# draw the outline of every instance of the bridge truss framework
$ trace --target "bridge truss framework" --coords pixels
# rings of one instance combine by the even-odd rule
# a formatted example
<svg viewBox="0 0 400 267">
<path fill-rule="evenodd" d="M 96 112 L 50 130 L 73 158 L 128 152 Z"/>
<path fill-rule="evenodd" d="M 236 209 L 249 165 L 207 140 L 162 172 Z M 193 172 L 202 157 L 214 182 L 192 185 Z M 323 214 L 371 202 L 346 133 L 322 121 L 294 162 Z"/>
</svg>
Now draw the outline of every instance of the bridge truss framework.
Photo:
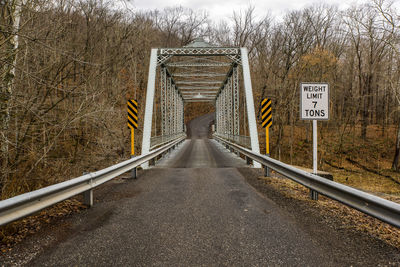
<svg viewBox="0 0 400 267">
<path fill-rule="evenodd" d="M 244 111 L 247 115 L 247 124 L 250 142 L 249 147 L 254 152 L 259 153 L 259 145 L 249 64 L 247 48 L 241 47 L 215 47 L 205 42 L 199 38 L 187 46 L 180 48 L 156 48 L 151 50 L 144 121 L 142 148 L 142 154 L 148 153 L 152 148 L 152 136 L 153 116 L 155 99 L 156 81 L 160 89 L 158 104 L 161 118 L 155 122 L 159 121 L 160 134 L 161 140 L 180 137 L 184 133 L 184 104 L 192 102 L 210 102 L 214 104 L 216 112 L 215 134 L 237 143 L 242 139 L 241 133 L 240 116 Z M 244 99 L 242 106 L 240 99 L 241 85 L 243 85 Z M 261 167 L 258 162 L 254 162 L 254 167 Z"/>
</svg>

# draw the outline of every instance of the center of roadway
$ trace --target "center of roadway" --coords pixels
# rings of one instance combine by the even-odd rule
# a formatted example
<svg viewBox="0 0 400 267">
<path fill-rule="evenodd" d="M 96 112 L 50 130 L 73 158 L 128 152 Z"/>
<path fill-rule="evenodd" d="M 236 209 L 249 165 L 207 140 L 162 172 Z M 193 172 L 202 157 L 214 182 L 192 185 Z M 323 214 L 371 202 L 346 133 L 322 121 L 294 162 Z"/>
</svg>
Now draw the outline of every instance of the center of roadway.
<svg viewBox="0 0 400 267">
<path fill-rule="evenodd" d="M 157 163 L 157 167 L 168 168 L 216 168 L 239 167 L 245 167 L 246 165 L 244 160 L 230 152 L 220 144 L 214 140 L 209 138 L 211 134 L 211 125 L 213 122 L 215 117 L 215 113 L 211 113 L 194 119 L 188 123 L 187 128 L 188 139 L 183 142 L 176 150 Z"/>
</svg>

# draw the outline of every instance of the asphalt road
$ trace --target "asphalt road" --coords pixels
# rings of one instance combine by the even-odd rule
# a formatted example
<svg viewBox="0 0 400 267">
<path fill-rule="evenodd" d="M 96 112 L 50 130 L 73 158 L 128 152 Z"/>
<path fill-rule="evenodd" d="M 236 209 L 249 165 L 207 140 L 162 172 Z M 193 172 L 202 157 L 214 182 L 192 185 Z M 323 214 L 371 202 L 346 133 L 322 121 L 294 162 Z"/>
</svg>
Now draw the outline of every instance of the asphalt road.
<svg viewBox="0 0 400 267">
<path fill-rule="evenodd" d="M 69 219 L 43 247 L 27 264 L 36 266 L 196 266 L 358 266 L 388 264 L 396 257 L 391 250 L 386 256 L 359 257 L 358 249 L 365 250 L 368 242 L 355 248 L 352 242 L 343 251 L 332 253 L 332 249 L 339 240 L 332 240 L 330 244 L 312 235 L 296 221 L 296 217 L 283 210 L 272 200 L 260 194 L 248 184 L 237 167 L 245 165 L 243 160 L 228 152 L 214 141 L 207 139 L 209 125 L 213 119 L 213 115 L 207 115 L 194 120 L 189 127 L 191 139 L 186 140 L 181 146 L 170 155 L 159 162 L 156 167 L 139 173 L 139 179 L 111 184 L 101 192 L 94 194 L 97 199 L 94 207 Z"/>
</svg>

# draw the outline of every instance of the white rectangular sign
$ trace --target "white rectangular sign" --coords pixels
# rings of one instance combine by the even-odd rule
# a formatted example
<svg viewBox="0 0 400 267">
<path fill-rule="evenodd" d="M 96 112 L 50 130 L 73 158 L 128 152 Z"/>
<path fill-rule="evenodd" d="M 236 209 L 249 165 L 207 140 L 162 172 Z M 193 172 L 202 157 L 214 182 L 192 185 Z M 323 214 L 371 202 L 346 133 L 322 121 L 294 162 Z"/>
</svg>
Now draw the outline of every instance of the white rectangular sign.
<svg viewBox="0 0 400 267">
<path fill-rule="evenodd" d="M 329 85 L 326 83 L 301 83 L 300 90 L 300 116 L 302 120 L 329 120 Z"/>
</svg>

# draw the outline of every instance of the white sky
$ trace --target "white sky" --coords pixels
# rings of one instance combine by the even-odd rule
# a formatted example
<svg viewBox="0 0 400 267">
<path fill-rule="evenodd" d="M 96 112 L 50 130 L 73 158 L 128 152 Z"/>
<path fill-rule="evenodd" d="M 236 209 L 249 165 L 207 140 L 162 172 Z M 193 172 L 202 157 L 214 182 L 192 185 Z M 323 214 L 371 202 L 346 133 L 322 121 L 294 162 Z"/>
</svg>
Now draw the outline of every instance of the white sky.
<svg viewBox="0 0 400 267">
<path fill-rule="evenodd" d="M 152 10 L 157 9 L 161 10 L 166 7 L 177 6 L 182 5 L 180 6 L 191 8 L 194 10 L 202 9 L 207 11 L 211 19 L 215 22 L 217 22 L 221 19 L 227 19 L 232 16 L 234 10 L 237 12 L 246 8 L 250 5 L 254 6 L 256 11 L 256 16 L 262 16 L 269 13 L 278 19 L 288 11 L 291 10 L 297 10 L 311 5 L 324 3 L 337 5 L 340 9 L 344 9 L 354 4 L 358 4 L 370 2 L 372 0 L 231 0 L 227 1 L 215 0 L 131 0 L 129 1 L 135 9 L 146 10 Z M 399 6 L 400 0 L 395 0 L 395 6 Z"/>
</svg>

